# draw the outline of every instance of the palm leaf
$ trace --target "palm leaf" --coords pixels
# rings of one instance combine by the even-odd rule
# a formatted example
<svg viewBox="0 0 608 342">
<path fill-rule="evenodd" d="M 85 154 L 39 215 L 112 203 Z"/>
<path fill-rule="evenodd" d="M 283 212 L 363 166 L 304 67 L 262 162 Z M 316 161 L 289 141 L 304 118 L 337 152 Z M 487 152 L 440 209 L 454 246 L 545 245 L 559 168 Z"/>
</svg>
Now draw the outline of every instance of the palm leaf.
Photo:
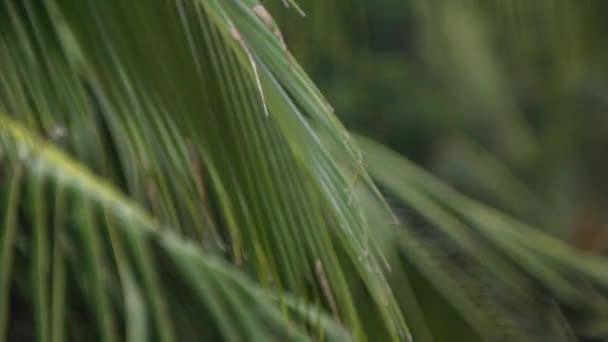
<svg viewBox="0 0 608 342">
<path fill-rule="evenodd" d="M 573 337 L 567 326 L 572 325 L 578 334 L 584 335 L 576 316 L 602 321 L 606 315 L 606 274 L 608 263 L 601 257 L 580 252 L 558 240 L 489 207 L 466 197 L 438 181 L 413 163 L 371 140 L 360 137 L 358 141 L 364 152 L 369 171 L 382 187 L 403 206 L 412 212 L 406 217 L 421 217 L 422 223 L 414 224 L 402 223 L 401 240 L 404 254 L 423 277 L 427 279 L 484 339 L 509 338 L 516 340 L 567 340 Z M 568 317 L 564 318 L 564 312 L 575 312 L 568 324 Z"/>
<path fill-rule="evenodd" d="M 40 220 L 35 231 L 21 230 L 16 235 L 26 239 L 25 244 L 40 255 L 53 251 L 53 267 L 42 257 L 31 265 L 34 269 L 33 286 L 39 294 L 34 305 L 41 339 L 47 339 L 52 335 L 61 340 L 71 312 L 85 303 L 96 320 L 97 330 L 103 340 L 113 340 L 124 321 L 129 339 L 144 340 L 151 334 L 165 340 L 223 336 L 229 339 L 269 339 L 282 338 L 307 339 L 305 331 L 285 319 L 273 294 L 256 286 L 240 272 L 212 255 L 207 255 L 195 244 L 180 237 L 169 229 L 160 229 L 160 223 L 106 182 L 100 179 L 58 150 L 36 138 L 6 117 L 2 117 L 0 124 L 3 164 L 7 172 L 6 183 L 14 196 L 29 190 L 29 201 L 4 201 L 5 214 L 14 217 L 21 210 L 42 210 L 43 203 L 55 198 L 51 222 Z M 314 324 L 320 323 L 328 339 L 344 338 L 344 331 L 323 314 L 310 312 L 302 317 Z M 3 238 L 2 262 L 8 265 L 25 251 L 10 245 L 6 234 Z M 68 297 L 65 293 L 65 282 L 72 277 L 81 278 L 77 290 Z M 4 309 L 2 322 L 6 322 L 6 308 L 9 300 L 7 287 L 3 286 L 0 301 Z M 196 322 L 196 312 L 209 315 L 214 325 L 205 326 Z M 17 281 L 21 276 L 3 268 L 3 281 L 11 283 L 11 276 Z M 28 239 L 31 234 L 51 234 L 55 239 Z M 311 310 L 291 299 L 288 305 L 299 310 Z M 13 226 L 26 226 L 28 218 L 22 217 Z M 49 316 L 49 312 L 64 313 L 63 317 Z M 75 248 L 77 241 L 88 248 Z M 51 283 L 39 277 L 53 277 Z M 63 263 L 63 270 L 56 268 L 57 263 Z M 28 291 L 26 285 L 19 291 Z"/>
<path fill-rule="evenodd" d="M 333 311 L 333 319 L 342 323 L 359 340 L 381 337 L 399 341 L 408 335 L 403 316 L 383 275 L 382 255 L 370 236 L 362 207 L 352 197 L 351 169 L 371 186 L 371 181 L 361 168 L 358 152 L 313 83 L 285 50 L 279 39 L 254 10 L 255 2 L 234 0 L 118 1 L 31 1 L 3 1 L 0 14 L 4 19 L 0 34 L 0 105 L 22 128 L 16 140 L 38 133 L 82 164 L 63 163 L 53 175 L 62 180 L 66 169 L 88 167 L 105 180 L 91 193 L 67 195 L 60 186 L 51 207 L 45 204 L 51 187 L 42 176 L 25 178 L 23 186 L 34 189 L 23 199 L 34 222 L 16 222 L 8 215 L 2 245 L 13 246 L 15 232 L 34 229 L 17 240 L 35 243 L 34 253 L 19 265 L 35 268 L 33 280 L 18 275 L 12 283 L 32 282 L 38 337 L 63 336 L 63 329 L 50 329 L 50 321 L 59 321 L 54 314 L 74 315 L 62 301 L 73 286 L 82 286 L 81 297 L 96 319 L 101 338 L 108 340 L 123 337 L 122 319 L 114 319 L 114 299 L 104 284 L 106 269 L 120 275 L 121 288 L 130 293 L 128 312 L 147 312 L 126 320 L 133 323 L 126 335 L 144 339 L 147 334 L 166 340 L 181 338 L 178 334 L 198 331 L 191 318 L 213 316 L 220 334 L 229 340 L 268 337 L 268 331 L 255 330 L 258 318 L 301 321 L 301 308 L 289 304 L 286 294 Z M 206 261 L 187 262 L 192 258 L 172 242 L 152 241 L 129 221 L 126 228 L 109 213 L 101 215 L 87 196 L 102 196 L 108 187 L 120 188 L 130 199 L 105 199 L 123 204 L 135 202 L 120 210 L 131 216 L 135 204 L 145 209 L 161 229 L 181 237 L 187 243 L 234 264 L 266 288 L 278 293 L 282 316 L 272 311 L 241 312 L 235 308 L 258 304 L 244 286 L 209 275 Z M 57 209 L 57 221 L 76 229 L 73 239 L 63 242 L 73 255 L 74 265 L 49 245 L 58 238 L 49 231 L 47 216 Z M 189 289 L 198 305 L 182 313 L 172 312 L 170 302 L 185 302 L 187 296 L 168 292 L 169 278 Z M 335 153 L 347 161 L 347 172 L 336 165 Z M 8 187 L 8 204 L 19 200 Z M 17 141 L 5 148 L 7 153 L 22 145 Z M 313 336 L 326 335 L 312 328 Z M 103 226 L 113 233 L 101 234 Z M 148 221 L 135 226 L 152 226 Z M 66 218 L 64 211 L 76 213 Z M 51 254 L 53 269 L 48 270 Z"/>
</svg>

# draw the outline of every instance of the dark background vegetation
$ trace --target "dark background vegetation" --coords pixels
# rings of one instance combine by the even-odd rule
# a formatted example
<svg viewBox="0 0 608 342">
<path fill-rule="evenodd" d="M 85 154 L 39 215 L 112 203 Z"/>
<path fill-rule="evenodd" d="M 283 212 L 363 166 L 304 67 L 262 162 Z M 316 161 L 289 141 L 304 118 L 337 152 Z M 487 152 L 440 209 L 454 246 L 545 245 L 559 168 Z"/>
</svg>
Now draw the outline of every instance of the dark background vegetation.
<svg viewBox="0 0 608 342">
<path fill-rule="evenodd" d="M 325 1 L 307 0 L 300 3 L 309 16 L 304 18 L 272 1 L 267 1 L 281 26 L 290 50 L 311 74 L 347 127 L 381 141 L 422 165 L 466 193 L 516 215 L 582 248 L 603 251 L 607 248 L 605 207 L 607 190 L 608 102 L 605 94 L 608 89 L 607 50 L 608 25 L 604 17 L 608 5 L 601 1 L 498 1 L 424 0 Z"/>
</svg>

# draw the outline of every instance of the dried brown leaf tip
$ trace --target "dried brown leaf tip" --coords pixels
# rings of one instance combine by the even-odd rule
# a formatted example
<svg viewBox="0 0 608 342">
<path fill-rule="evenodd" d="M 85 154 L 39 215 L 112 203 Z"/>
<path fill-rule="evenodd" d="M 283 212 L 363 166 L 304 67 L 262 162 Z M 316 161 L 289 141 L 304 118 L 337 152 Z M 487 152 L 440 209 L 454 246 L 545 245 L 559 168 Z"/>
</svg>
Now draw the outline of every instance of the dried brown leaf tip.
<svg viewBox="0 0 608 342">
<path fill-rule="evenodd" d="M 331 310 L 334 317 L 338 322 L 342 322 L 339 313 L 336 301 L 334 296 L 328 279 L 325 273 L 321 260 L 317 259 L 315 263 L 315 270 L 318 280 L 320 286 L 324 296 L 329 305 Z"/>
<path fill-rule="evenodd" d="M 306 14 L 304 12 L 297 4 L 294 0 L 282 0 L 283 3 L 285 7 L 290 8 L 292 5 L 298 13 L 302 16 L 306 16 Z"/>
<path fill-rule="evenodd" d="M 236 40 L 245 52 L 248 58 L 253 71 L 256 84 L 257 88 L 259 92 L 263 107 L 264 112 L 268 117 L 269 112 L 262 86 L 258 71 L 257 65 L 255 60 L 245 41 L 240 33 L 234 24 L 230 20 L 228 23 L 230 28 L 229 31 L 232 38 Z"/>
<path fill-rule="evenodd" d="M 252 10 L 256 15 L 273 34 L 278 40 L 280 44 L 290 65 L 292 70 L 294 70 L 294 62 L 293 58 L 290 53 L 285 42 L 282 34 L 278 26 L 269 12 L 263 5 L 258 3 L 252 7 Z"/>
<path fill-rule="evenodd" d="M 265 7 L 261 4 L 255 4 L 252 9 L 255 14 L 260 18 L 265 25 L 277 38 L 281 44 L 283 49 L 286 50 L 286 45 L 283 38 L 282 34 L 278 26 L 271 15 Z"/>
</svg>

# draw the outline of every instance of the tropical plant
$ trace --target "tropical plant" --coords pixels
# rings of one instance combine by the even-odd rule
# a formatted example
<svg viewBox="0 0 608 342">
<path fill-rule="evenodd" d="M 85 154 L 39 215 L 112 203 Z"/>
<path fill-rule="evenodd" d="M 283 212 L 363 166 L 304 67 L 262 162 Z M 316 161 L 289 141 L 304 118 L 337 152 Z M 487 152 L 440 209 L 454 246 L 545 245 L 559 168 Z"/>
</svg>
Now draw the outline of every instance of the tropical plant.
<svg viewBox="0 0 608 342">
<path fill-rule="evenodd" d="M 532 2 L 528 1 L 426 0 L 330 1 L 302 0 L 314 23 L 314 30 L 305 33 L 294 16 L 286 12 L 276 16 L 293 51 L 328 97 L 347 127 L 380 140 L 425 167 L 468 194 L 520 217 L 561 238 L 570 240 L 582 248 L 606 252 L 608 244 L 604 236 L 606 217 L 603 209 L 607 202 L 606 163 L 602 153 L 608 146 L 605 132 L 607 128 L 605 93 L 608 82 L 605 13 L 606 4 L 598 1 L 568 1 Z"/>
<path fill-rule="evenodd" d="M 455 192 L 397 155 L 362 137 L 353 141 L 316 87 L 291 55 L 273 18 L 262 4 L 254 0 L 150 0 L 144 1 L 4 0 L 0 8 L 0 187 L 2 218 L 0 233 L 0 341 L 127 340 L 133 341 L 266 340 L 443 340 L 458 331 L 469 340 L 521 339 L 567 340 L 577 334 L 600 336 L 605 333 L 607 265 L 600 257 L 582 254 L 508 216 Z M 372 180 L 376 179 L 389 199 L 390 207 Z"/>
</svg>

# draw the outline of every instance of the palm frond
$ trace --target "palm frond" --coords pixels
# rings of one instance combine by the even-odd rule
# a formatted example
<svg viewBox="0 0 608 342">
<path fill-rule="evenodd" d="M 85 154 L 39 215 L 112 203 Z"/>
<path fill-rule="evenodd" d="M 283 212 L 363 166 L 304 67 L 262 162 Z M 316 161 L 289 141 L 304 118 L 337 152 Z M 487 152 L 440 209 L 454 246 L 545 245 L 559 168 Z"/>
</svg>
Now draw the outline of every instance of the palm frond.
<svg viewBox="0 0 608 342">
<path fill-rule="evenodd" d="M 0 0 L 0 113 L 0 142 L 0 339 L 139 341 L 224 340 L 401 340 L 416 339 L 440 341 L 459 336 L 466 340 L 569 341 L 581 336 L 603 337 L 608 316 L 608 262 L 599 256 L 582 253 L 520 221 L 456 192 L 402 157 L 363 137 L 354 143 L 322 95 L 291 54 L 277 24 L 261 2 L 254 0 L 48 0 Z M 449 70 L 462 65 L 469 91 L 489 91 L 490 97 L 479 101 L 480 108 L 510 113 L 507 129 L 522 139 L 501 139 L 509 164 L 522 160 L 515 152 L 533 153 L 538 142 L 521 117 L 488 38 L 481 33 L 483 5 L 476 2 L 435 1 L 433 11 L 417 0 L 413 5 L 433 39 L 455 42 L 446 59 L 433 61 Z M 514 198 L 533 197 L 504 169 L 494 174 L 516 186 Z M 469 44 L 478 60 L 460 54 L 459 47 Z M 542 17 L 545 4 L 526 12 Z M 484 165 L 501 165 L 488 157 Z M 373 183 L 379 182 L 387 202 Z M 432 13 L 442 14 L 437 26 Z M 302 12 L 292 0 L 285 3 Z M 484 72 L 471 72 L 480 65 Z"/>
<path fill-rule="evenodd" d="M 400 239 L 403 253 L 416 270 L 459 311 L 462 318 L 478 331 L 483 339 L 503 338 L 537 340 L 542 339 L 557 340 L 574 338 L 567 328 L 570 324 L 578 334 L 585 335 L 585 331 L 579 331 L 580 324 L 575 317 L 568 324 L 563 312 L 576 312 L 578 316 L 602 321 L 608 309 L 606 298 L 606 275 L 608 264 L 604 258 L 578 251 L 562 242 L 509 216 L 464 196 L 439 181 L 406 159 L 371 140 L 361 137 L 357 139 L 365 155 L 366 164 L 371 174 L 388 194 L 397 200 L 396 206 L 409 210 L 401 222 Z M 418 218 L 413 224 L 407 220 Z"/>
<path fill-rule="evenodd" d="M 278 292 L 285 320 L 293 316 L 283 292 L 333 311 L 334 320 L 343 323 L 358 341 L 379 337 L 398 340 L 408 337 L 405 320 L 383 275 L 382 254 L 371 237 L 363 209 L 352 194 L 354 180 L 349 176 L 354 169 L 360 179 L 373 186 L 360 164 L 360 155 L 318 90 L 285 49 L 277 35 L 255 11 L 256 2 L 236 0 L 114 1 L 6 1 L 2 2 L 0 14 L 5 18 L 0 33 L 0 106 L 28 132 L 37 132 L 114 186 L 120 188 L 133 201 L 147 210 L 160 226 L 253 274 L 262 286 Z M 196 266 L 184 266 L 185 256 L 169 254 L 156 261 L 154 249 L 139 242 L 133 256 L 122 250 L 142 271 L 142 292 L 151 296 L 150 306 L 158 336 L 171 340 L 182 329 L 172 325 L 164 303 L 170 295 L 156 284 L 153 268 L 160 268 L 159 272 L 180 272 L 186 285 L 201 276 Z M 78 205 L 76 225 L 88 227 L 83 236 L 85 251 L 71 245 L 93 273 L 73 273 L 90 281 L 94 309 L 107 338 L 116 336 L 107 292 L 97 280 L 102 278 L 108 243 L 94 227 L 101 224 L 88 206 Z M 32 239 L 38 242 L 31 265 L 38 265 L 40 284 L 44 284 L 45 260 L 48 249 L 44 217 L 48 207 L 34 206 L 32 227 L 38 227 Z M 237 312 L 215 312 L 225 337 L 232 339 L 227 321 L 253 330 L 253 323 Z M 40 336 L 47 336 L 48 308 L 37 307 Z M 348 164 L 347 173 L 337 166 L 334 154 L 341 154 Z M 243 294 L 227 298 L 235 308 Z M 203 287 L 211 284 L 196 284 L 199 295 L 208 293 Z M 37 295 L 46 297 L 48 291 L 40 288 Z M 41 198 L 42 194 L 31 194 L 32 200 Z"/>
<path fill-rule="evenodd" d="M 33 309 L 40 339 L 64 340 L 66 327 L 73 324 L 74 312 L 94 317 L 96 329 L 89 329 L 88 334 L 97 331 L 103 340 L 116 340 L 122 330 L 130 340 L 143 341 L 157 335 L 162 340 L 182 340 L 223 337 L 229 340 L 308 339 L 306 332 L 283 315 L 276 295 L 255 285 L 240 272 L 214 256 L 205 254 L 200 247 L 168 229 L 162 229 L 159 222 L 105 181 L 99 178 L 55 148 L 35 137 L 6 117 L 0 119 L 0 133 L 4 179 L 3 186 L 11 190 L 3 205 L 6 221 L 3 230 L 2 243 L 3 285 L 0 289 L 1 322 L 6 323 L 10 283 L 21 281 L 23 270 L 32 267 L 32 284 L 17 283 L 17 290 L 26 296 L 30 288 L 37 291 Z M 306 304 L 290 299 L 287 306 L 300 312 L 296 315 L 314 325 L 330 340 L 343 340 L 347 334 L 333 321 Z M 212 325 L 200 325 L 199 318 L 208 316 Z M 69 337 L 75 339 L 86 338 L 72 330 Z M 30 216 L 22 216 L 24 212 L 36 213 Z M 34 228 L 16 230 L 16 226 Z M 37 220 L 31 227 L 28 220 Z M 37 251 L 29 256 L 27 250 Z M 83 326 L 91 322 L 79 321 Z M 81 313 L 80 306 L 88 309 Z M 2 333 L 7 333 L 5 324 Z"/>
</svg>

